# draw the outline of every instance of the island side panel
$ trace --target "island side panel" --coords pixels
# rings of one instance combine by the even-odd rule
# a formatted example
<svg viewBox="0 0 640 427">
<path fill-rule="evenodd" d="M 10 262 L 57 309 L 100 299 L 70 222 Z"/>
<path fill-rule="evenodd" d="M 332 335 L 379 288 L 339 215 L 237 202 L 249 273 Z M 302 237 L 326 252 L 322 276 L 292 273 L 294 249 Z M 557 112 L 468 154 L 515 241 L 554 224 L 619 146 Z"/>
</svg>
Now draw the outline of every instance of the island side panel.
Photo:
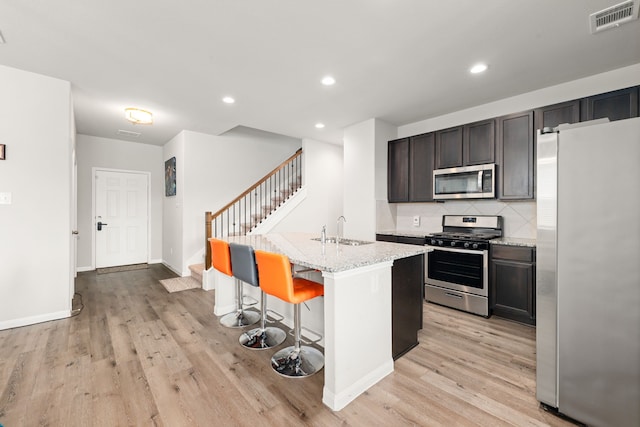
<svg viewBox="0 0 640 427">
<path fill-rule="evenodd" d="M 213 281 L 213 289 L 215 290 L 214 309 L 214 315 L 221 316 L 236 310 L 236 283 L 234 278 L 226 275 L 212 268 L 210 271 L 208 279 Z M 260 310 L 260 304 L 259 304 L 261 293 L 259 288 L 243 283 L 243 292 L 245 303 L 244 309 L 249 308 L 247 302 L 254 306 L 254 310 Z"/>
<path fill-rule="evenodd" d="M 392 346 L 391 268 L 393 263 L 389 261 L 368 266 L 335 273 L 323 272 L 325 291 L 324 299 L 325 337 L 325 383 L 323 391 L 323 403 L 333 410 L 337 411 L 343 408 L 363 392 L 393 371 Z"/>
<path fill-rule="evenodd" d="M 236 309 L 235 290 L 235 279 L 214 269 L 210 269 L 212 270 L 211 276 L 213 277 L 213 286 L 215 291 L 214 306 L 214 315 L 221 316 L 234 311 Z"/>
</svg>

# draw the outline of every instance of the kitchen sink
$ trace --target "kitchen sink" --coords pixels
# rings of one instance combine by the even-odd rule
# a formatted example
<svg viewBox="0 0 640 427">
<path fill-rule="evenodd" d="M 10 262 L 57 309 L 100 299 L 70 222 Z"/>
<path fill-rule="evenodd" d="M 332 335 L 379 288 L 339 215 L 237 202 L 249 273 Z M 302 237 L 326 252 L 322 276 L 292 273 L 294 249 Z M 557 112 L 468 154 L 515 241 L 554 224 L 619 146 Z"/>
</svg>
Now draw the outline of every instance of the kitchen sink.
<svg viewBox="0 0 640 427">
<path fill-rule="evenodd" d="M 339 244 L 343 245 L 352 246 L 358 246 L 370 244 L 375 242 L 369 241 L 356 240 L 350 239 L 346 239 L 342 238 L 341 240 L 340 238 Z M 336 243 L 336 238 L 334 237 L 327 237 L 325 241 L 327 243 Z M 313 238 L 310 240 L 321 241 L 321 238 Z"/>
</svg>

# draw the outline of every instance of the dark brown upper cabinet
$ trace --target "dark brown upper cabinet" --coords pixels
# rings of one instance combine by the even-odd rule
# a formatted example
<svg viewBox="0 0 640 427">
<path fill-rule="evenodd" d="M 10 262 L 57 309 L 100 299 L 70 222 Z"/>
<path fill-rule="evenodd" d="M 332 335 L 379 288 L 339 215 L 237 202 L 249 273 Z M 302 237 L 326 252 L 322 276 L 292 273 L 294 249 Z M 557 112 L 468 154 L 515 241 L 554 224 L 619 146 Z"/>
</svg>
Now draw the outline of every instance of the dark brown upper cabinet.
<svg viewBox="0 0 640 427">
<path fill-rule="evenodd" d="M 428 133 L 407 138 L 389 141 L 388 146 L 388 201 L 393 203 L 404 202 L 424 202 L 433 201 L 433 193 L 434 145 L 434 133 Z"/>
<path fill-rule="evenodd" d="M 428 133 L 426 134 L 418 135 L 410 138 L 410 147 L 409 156 L 410 160 L 409 175 L 409 201 L 414 202 L 424 202 L 433 201 L 433 178 L 435 146 L 435 137 L 434 133 Z"/>
<path fill-rule="evenodd" d="M 388 197 L 389 202 L 409 202 L 409 137 L 388 142 L 388 169 L 387 173 Z"/>
<path fill-rule="evenodd" d="M 492 119 L 473 123 L 464 126 L 463 150 L 463 166 L 492 163 L 495 163 L 495 120 Z"/>
<path fill-rule="evenodd" d="M 554 128 L 561 124 L 568 123 L 576 123 L 580 121 L 580 100 L 575 100 L 573 101 L 565 102 L 544 107 L 534 110 L 535 129 L 539 130 L 545 127 Z"/>
<path fill-rule="evenodd" d="M 513 114 L 497 118 L 498 129 L 497 133 L 498 149 L 498 169 L 497 173 L 498 179 L 498 199 L 534 199 L 534 147 L 533 110 L 521 113 Z"/>
<path fill-rule="evenodd" d="M 607 117 L 611 121 L 621 120 L 634 117 L 638 117 L 639 107 L 639 86 L 618 90 L 585 98 L 582 101 L 581 121 L 593 120 Z"/>
<path fill-rule="evenodd" d="M 492 163 L 495 161 L 495 120 L 491 119 L 439 131 L 435 132 L 435 167 L 438 169 Z"/>
<path fill-rule="evenodd" d="M 451 128 L 435 132 L 435 155 L 436 153 L 435 165 L 436 169 L 448 168 L 462 166 L 463 160 L 463 126 L 459 126 L 457 127 Z"/>
</svg>

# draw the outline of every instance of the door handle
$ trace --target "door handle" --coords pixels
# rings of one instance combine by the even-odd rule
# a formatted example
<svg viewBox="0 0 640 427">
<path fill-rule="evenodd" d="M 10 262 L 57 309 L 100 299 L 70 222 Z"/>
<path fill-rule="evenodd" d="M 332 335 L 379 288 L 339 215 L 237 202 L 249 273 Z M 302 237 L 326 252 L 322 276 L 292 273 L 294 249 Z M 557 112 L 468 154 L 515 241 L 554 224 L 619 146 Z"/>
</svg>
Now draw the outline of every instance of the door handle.
<svg viewBox="0 0 640 427">
<path fill-rule="evenodd" d="M 109 224 L 105 223 L 104 223 L 100 221 L 98 221 L 97 224 L 97 230 L 100 231 L 102 230 L 102 226 L 105 226 Z"/>
</svg>

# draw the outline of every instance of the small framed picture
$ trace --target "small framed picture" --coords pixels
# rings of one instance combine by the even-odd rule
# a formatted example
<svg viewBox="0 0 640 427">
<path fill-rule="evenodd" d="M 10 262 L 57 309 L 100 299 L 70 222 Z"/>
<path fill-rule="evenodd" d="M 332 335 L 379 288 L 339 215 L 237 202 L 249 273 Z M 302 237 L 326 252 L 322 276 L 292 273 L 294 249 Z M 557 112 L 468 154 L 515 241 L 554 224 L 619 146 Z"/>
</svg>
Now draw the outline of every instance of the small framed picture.
<svg viewBox="0 0 640 427">
<path fill-rule="evenodd" d="M 165 197 L 176 196 L 176 159 L 177 158 L 173 157 L 165 162 Z"/>
<path fill-rule="evenodd" d="M 5 144 L 0 144 L 0 160 L 5 160 L 6 148 Z"/>
</svg>

